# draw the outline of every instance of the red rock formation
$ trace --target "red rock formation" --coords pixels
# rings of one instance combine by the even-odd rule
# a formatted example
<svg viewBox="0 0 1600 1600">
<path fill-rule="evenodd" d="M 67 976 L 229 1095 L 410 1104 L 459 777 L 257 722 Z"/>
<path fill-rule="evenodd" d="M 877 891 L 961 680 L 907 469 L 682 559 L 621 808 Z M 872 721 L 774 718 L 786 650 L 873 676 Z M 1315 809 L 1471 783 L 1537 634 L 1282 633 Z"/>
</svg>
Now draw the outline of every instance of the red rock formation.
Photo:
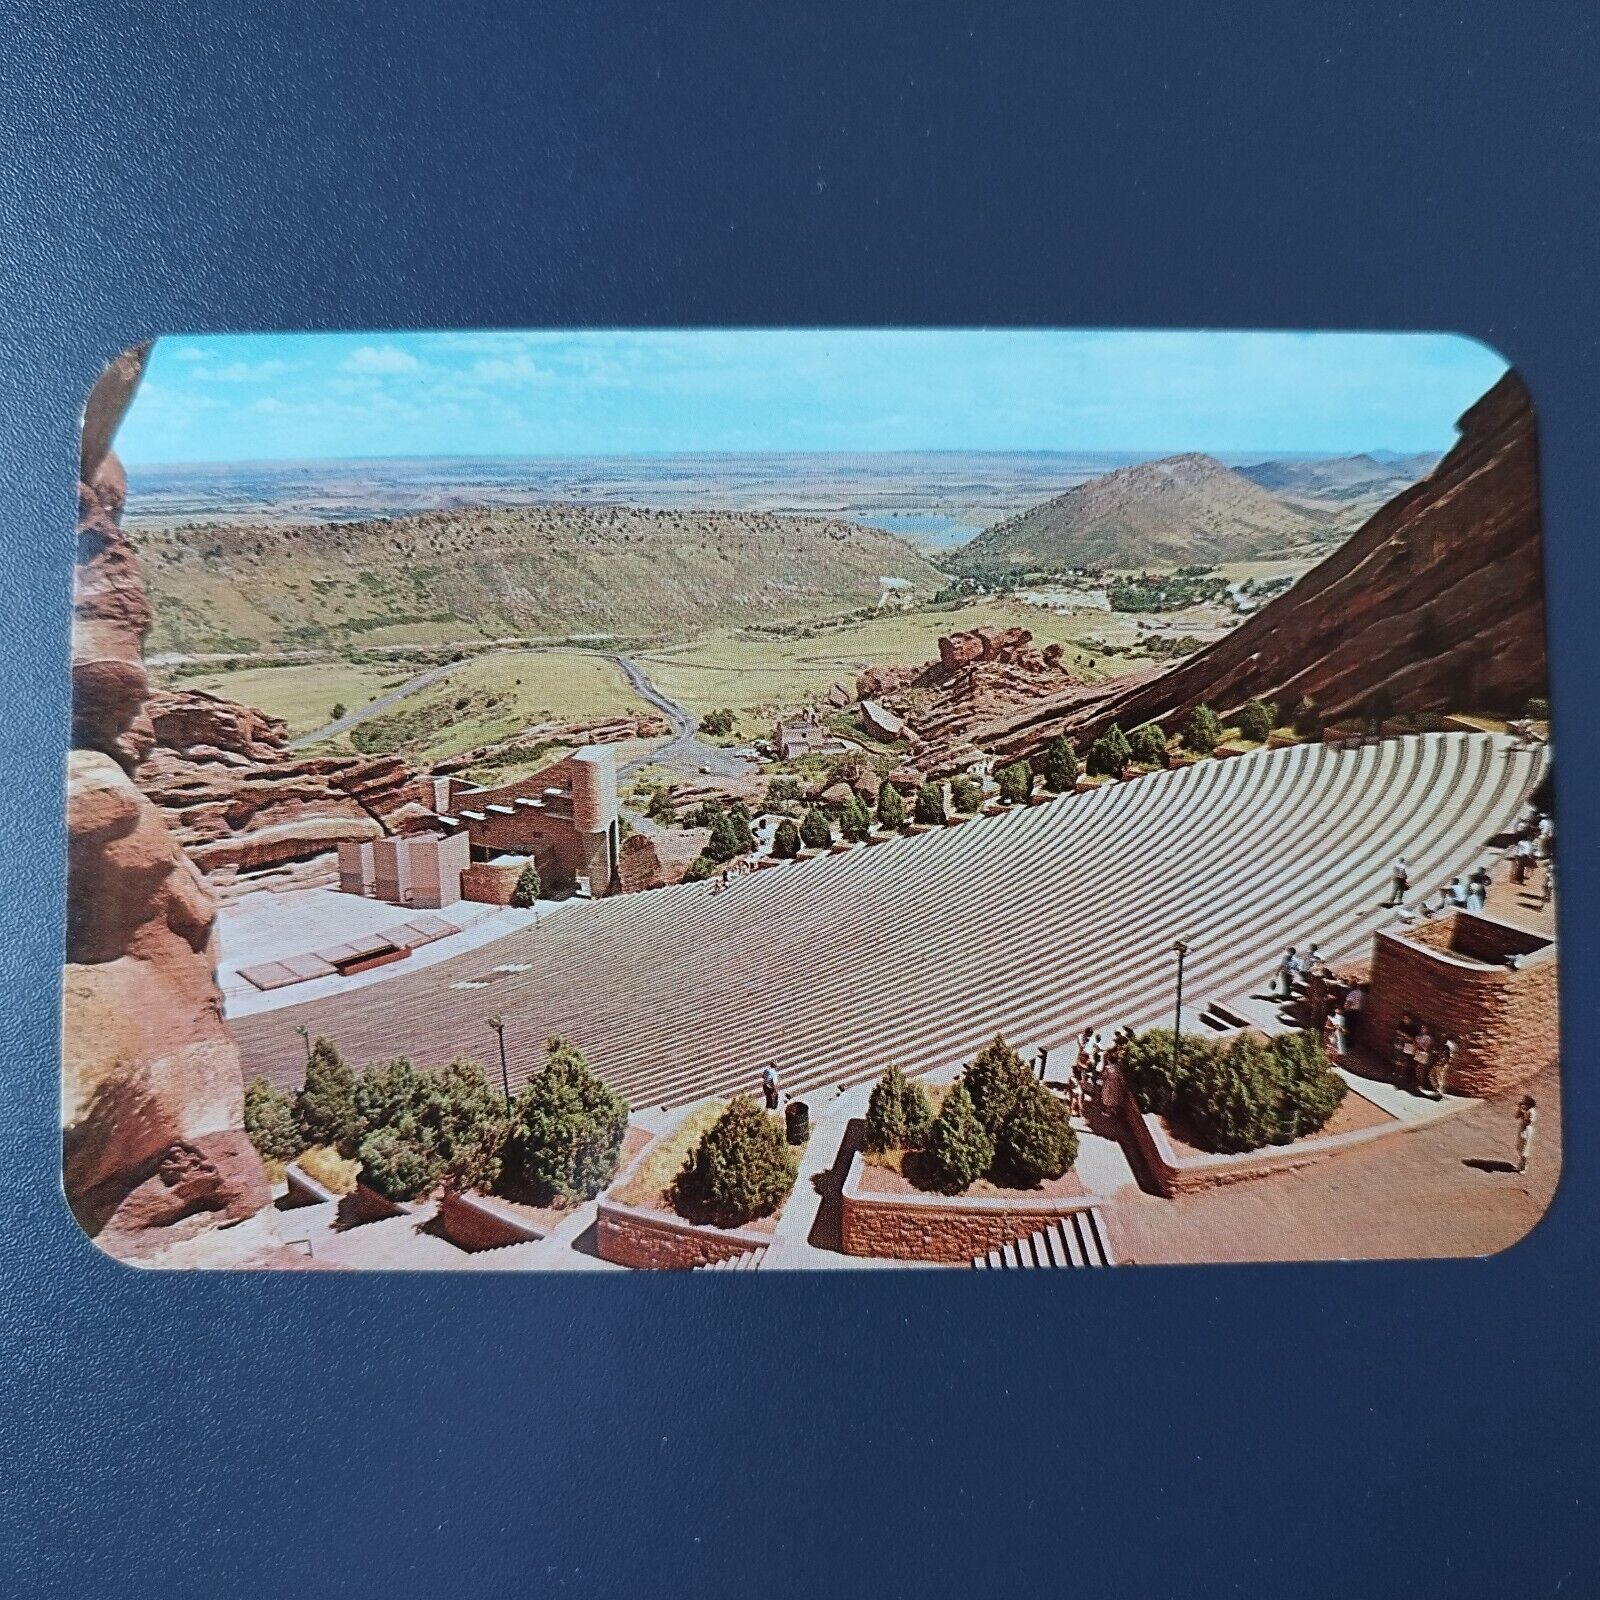
<svg viewBox="0 0 1600 1600">
<path fill-rule="evenodd" d="M 1200 702 L 1227 714 L 1252 697 L 1275 700 L 1286 712 L 1307 696 L 1332 720 L 1380 709 L 1401 713 L 1453 711 L 1519 712 L 1528 698 L 1546 694 L 1543 580 L 1535 420 L 1526 388 L 1510 372 L 1460 418 L 1460 439 L 1431 475 L 1386 504 L 1342 547 L 1224 638 L 1163 671 L 1048 697 L 974 728 L 971 737 L 1003 757 L 1032 753 L 1061 731 L 1084 742 L 1115 720 L 1126 729 L 1152 719 L 1172 729 Z"/>
<path fill-rule="evenodd" d="M 654 833 L 636 832 L 624 840 L 619 853 L 618 880 L 623 893 L 664 887 L 681 882 L 693 861 L 703 852 L 710 839 L 710 830 L 706 828 L 680 829 L 673 828 Z"/>
<path fill-rule="evenodd" d="M 143 349 L 121 356 L 104 374 L 87 407 L 82 450 L 73 643 L 73 743 L 68 770 L 68 922 L 63 1007 L 63 1174 L 67 1198 L 81 1223 L 108 1251 L 128 1259 L 152 1260 L 220 1224 L 240 1223 L 265 1207 L 270 1196 L 260 1162 L 242 1131 L 242 1087 L 238 1053 L 222 1022 L 214 976 L 213 903 L 205 883 L 129 776 L 152 743 L 141 644 L 150 619 L 136 559 L 119 530 L 123 476 L 109 450 L 110 435 L 142 372 Z"/>
</svg>

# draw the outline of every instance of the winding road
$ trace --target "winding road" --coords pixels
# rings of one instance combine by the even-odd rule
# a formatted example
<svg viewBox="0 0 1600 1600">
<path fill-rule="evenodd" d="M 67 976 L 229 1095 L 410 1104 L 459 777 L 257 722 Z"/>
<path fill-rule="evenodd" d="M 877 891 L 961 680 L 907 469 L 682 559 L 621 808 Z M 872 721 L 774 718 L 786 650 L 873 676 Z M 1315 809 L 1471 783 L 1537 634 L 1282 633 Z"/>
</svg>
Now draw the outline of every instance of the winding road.
<svg viewBox="0 0 1600 1600">
<path fill-rule="evenodd" d="M 624 777 L 647 764 L 663 766 L 693 775 L 707 774 L 724 777 L 744 776 L 758 770 L 757 764 L 724 748 L 703 741 L 697 736 L 698 719 L 692 711 L 660 692 L 633 658 L 613 653 L 602 657 L 616 666 L 630 687 L 641 699 L 667 717 L 673 731 L 667 742 L 622 764 L 618 776 Z M 419 691 L 443 679 L 475 658 L 467 657 L 432 667 L 332 722 L 290 741 L 290 749 L 302 749 L 338 736 L 391 709 Z"/>
</svg>

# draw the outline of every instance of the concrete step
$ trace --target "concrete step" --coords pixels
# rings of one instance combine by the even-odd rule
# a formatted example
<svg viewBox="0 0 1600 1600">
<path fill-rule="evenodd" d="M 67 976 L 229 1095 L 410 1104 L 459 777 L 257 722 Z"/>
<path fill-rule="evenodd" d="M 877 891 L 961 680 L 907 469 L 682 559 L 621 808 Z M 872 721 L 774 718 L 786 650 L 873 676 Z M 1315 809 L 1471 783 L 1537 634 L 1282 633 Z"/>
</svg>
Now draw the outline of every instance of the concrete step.
<svg viewBox="0 0 1600 1600">
<path fill-rule="evenodd" d="M 1069 1213 L 1026 1236 L 973 1259 L 973 1267 L 982 1269 L 1103 1267 L 1115 1264 L 1098 1208 L 1091 1207 Z"/>
</svg>

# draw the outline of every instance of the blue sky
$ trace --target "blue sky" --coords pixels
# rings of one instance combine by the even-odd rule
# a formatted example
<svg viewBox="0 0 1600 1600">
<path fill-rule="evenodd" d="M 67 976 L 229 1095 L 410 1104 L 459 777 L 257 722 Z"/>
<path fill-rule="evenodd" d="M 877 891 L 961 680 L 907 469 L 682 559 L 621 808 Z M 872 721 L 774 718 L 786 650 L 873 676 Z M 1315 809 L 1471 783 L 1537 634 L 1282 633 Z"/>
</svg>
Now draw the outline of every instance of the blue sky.
<svg viewBox="0 0 1600 1600">
<path fill-rule="evenodd" d="M 1480 343 L 1450 335 L 1079 330 L 772 330 L 768 329 L 182 336 L 160 339 L 116 445 L 128 464 L 419 455 L 538 456 L 712 451 L 973 449 L 1351 453 L 1367 449 L 1442 450 L 1453 441 L 1455 418 L 1505 370 L 1503 360 Z"/>
</svg>

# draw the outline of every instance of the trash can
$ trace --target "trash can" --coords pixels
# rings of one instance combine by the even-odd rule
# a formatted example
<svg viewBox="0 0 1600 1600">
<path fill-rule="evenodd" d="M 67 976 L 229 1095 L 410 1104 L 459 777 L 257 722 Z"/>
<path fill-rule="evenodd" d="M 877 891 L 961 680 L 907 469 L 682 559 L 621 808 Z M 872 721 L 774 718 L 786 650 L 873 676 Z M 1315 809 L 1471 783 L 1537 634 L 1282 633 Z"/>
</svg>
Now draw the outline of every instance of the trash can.
<svg viewBox="0 0 1600 1600">
<path fill-rule="evenodd" d="M 803 1145 L 809 1137 L 809 1109 L 806 1102 L 792 1099 L 787 1105 L 785 1113 L 787 1139 L 790 1145 Z"/>
</svg>

